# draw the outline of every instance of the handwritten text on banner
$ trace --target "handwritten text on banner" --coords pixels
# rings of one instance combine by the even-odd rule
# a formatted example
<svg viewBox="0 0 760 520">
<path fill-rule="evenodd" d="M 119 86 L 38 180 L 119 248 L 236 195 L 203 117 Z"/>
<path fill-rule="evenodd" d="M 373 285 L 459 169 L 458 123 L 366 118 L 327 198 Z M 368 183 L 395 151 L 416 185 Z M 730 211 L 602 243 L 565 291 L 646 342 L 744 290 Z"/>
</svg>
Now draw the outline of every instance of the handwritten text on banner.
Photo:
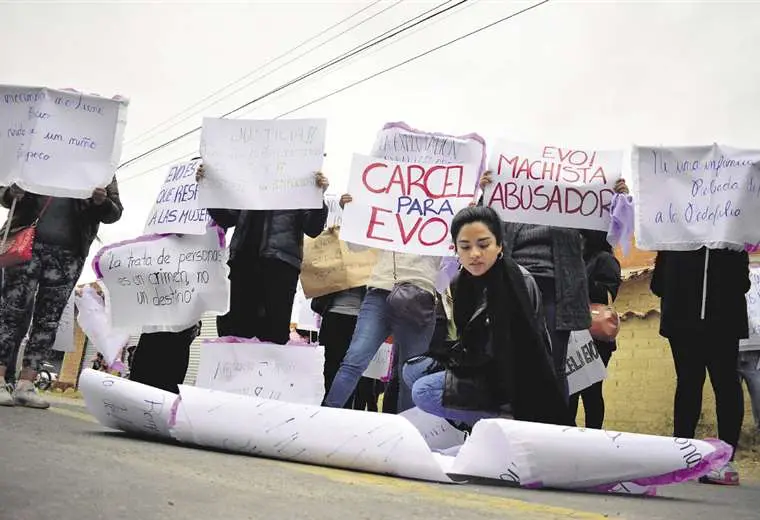
<svg viewBox="0 0 760 520">
<path fill-rule="evenodd" d="M 340 234 L 342 240 L 362 245 L 405 253 L 435 256 L 447 256 L 451 253 L 450 224 L 454 215 L 473 201 L 478 172 L 477 164 L 452 164 L 442 165 L 394 162 L 355 154 L 350 172 L 349 187 L 353 200 L 344 210 L 343 224 Z"/>
<path fill-rule="evenodd" d="M 196 160 L 173 165 L 170 169 L 159 192 L 144 229 L 145 234 L 157 233 L 204 234 L 210 219 L 207 210 L 199 207 L 197 198 L 198 186 L 195 176 L 200 160 Z"/>
<path fill-rule="evenodd" d="M 161 325 L 174 326 L 194 323 L 206 312 L 225 313 L 228 307 L 229 285 L 227 278 L 226 253 L 223 236 L 216 227 L 211 227 L 205 235 L 194 235 L 155 237 L 145 237 L 104 247 L 93 260 L 93 269 L 108 289 L 112 310 L 113 326 L 125 327 Z"/>
<path fill-rule="evenodd" d="M 633 147 L 633 175 L 638 194 L 636 198 L 636 237 L 638 247 L 649 250 L 693 250 L 704 246 L 720 248 L 730 244 L 744 247 L 746 243 L 755 244 L 760 238 L 760 150 L 742 150 L 715 144 L 710 146 L 668 148 L 646 147 Z"/>
<path fill-rule="evenodd" d="M 609 207 L 614 195 L 613 185 L 621 177 L 622 153 L 615 151 L 589 151 L 551 146 L 539 146 L 499 141 L 490 157 L 489 169 L 492 173 L 493 181 L 485 190 L 485 202 L 500 214 L 504 221 L 607 231 L 610 221 Z"/>
<path fill-rule="evenodd" d="M 120 157 L 128 101 L 121 99 L 110 99 L 78 93 L 37 87 L 6 86 L 0 85 L 0 184 L 7 185 L 14 183 L 31 192 L 58 197 L 89 198 L 96 187 L 105 187 L 111 182 Z"/>
<path fill-rule="evenodd" d="M 290 120 L 247 120 L 204 118 L 201 139 L 201 154 L 204 162 L 205 178 L 200 182 L 199 199 L 202 207 L 254 210 L 293 209 L 321 208 L 323 201 L 323 191 L 316 186 L 315 175 L 322 167 L 325 139 L 326 119 Z"/>
</svg>

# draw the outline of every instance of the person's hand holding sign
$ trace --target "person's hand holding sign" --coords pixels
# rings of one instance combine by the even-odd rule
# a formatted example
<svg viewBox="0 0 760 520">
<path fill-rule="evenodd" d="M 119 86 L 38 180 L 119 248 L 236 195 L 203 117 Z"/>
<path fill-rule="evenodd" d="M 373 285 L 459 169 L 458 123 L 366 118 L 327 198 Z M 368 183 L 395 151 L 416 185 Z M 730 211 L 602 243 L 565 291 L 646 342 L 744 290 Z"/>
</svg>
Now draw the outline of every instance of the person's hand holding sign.
<svg viewBox="0 0 760 520">
<path fill-rule="evenodd" d="M 352 197 L 350 194 L 346 193 L 341 196 L 339 203 L 341 209 L 344 209 L 345 205 L 352 202 Z"/>
<path fill-rule="evenodd" d="M 9 194 L 12 199 L 14 199 L 19 200 L 23 198 L 26 192 L 16 184 L 15 183 L 10 186 L 9 190 Z"/>
<path fill-rule="evenodd" d="M 93 191 L 91 196 L 92 200 L 95 205 L 101 205 L 105 202 L 107 195 L 106 189 L 98 187 Z"/>
<path fill-rule="evenodd" d="M 329 186 L 329 182 L 326 176 L 321 172 L 316 172 L 315 176 L 316 184 L 317 186 L 323 190 L 323 192 L 326 191 Z"/>
<path fill-rule="evenodd" d="M 196 181 L 196 182 L 200 182 L 204 177 L 205 174 L 203 162 L 197 166 L 195 177 Z"/>
<path fill-rule="evenodd" d="M 628 195 L 629 193 L 629 189 L 625 180 L 625 179 L 621 178 L 616 181 L 616 182 L 613 189 L 614 189 L 615 193 L 618 193 Z"/>
</svg>

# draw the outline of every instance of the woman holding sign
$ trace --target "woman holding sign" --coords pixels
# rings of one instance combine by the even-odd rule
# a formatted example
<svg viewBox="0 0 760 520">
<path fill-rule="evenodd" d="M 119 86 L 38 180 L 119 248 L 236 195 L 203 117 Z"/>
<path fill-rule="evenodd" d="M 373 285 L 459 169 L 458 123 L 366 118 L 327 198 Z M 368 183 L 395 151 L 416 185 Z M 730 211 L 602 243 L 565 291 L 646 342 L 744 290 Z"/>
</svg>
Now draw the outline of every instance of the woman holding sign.
<svg viewBox="0 0 760 520">
<path fill-rule="evenodd" d="M 328 208 L 324 203 L 322 208 L 306 210 L 254 210 L 208 209 L 209 216 L 223 229 L 235 228 L 229 247 L 230 304 L 228 313 L 217 318 L 217 332 L 220 337 L 229 336 L 258 339 L 264 342 L 283 344 L 288 343 L 290 332 L 290 321 L 303 255 L 303 235 L 315 238 L 322 233 L 327 218 Z M 320 172 L 316 172 L 315 182 L 324 192 L 329 185 L 328 179 Z M 196 178 L 199 183 L 205 175 L 202 163 L 196 171 Z"/>
<path fill-rule="evenodd" d="M 454 319 L 460 339 L 446 351 L 430 353 L 410 359 L 403 368 L 404 381 L 411 387 L 414 404 L 423 411 L 470 427 L 480 419 L 509 416 L 518 420 L 565 425 L 575 425 L 553 370 L 548 337 L 538 287 L 530 274 L 503 253 L 504 241 L 503 227 L 499 216 L 492 208 L 473 206 L 460 211 L 452 221 L 451 234 L 463 270 L 452 286 L 454 301 Z"/>
<path fill-rule="evenodd" d="M 26 192 L 15 184 L 7 187 L 0 187 L 0 205 L 14 209 L 4 227 L 19 235 L 26 229 L 35 229 L 29 258 L 9 258 L 5 250 L 0 258 L 5 265 L 0 314 L 0 405 L 10 406 L 17 405 L 35 408 L 46 408 L 50 405 L 36 393 L 33 383 L 38 365 L 48 358 L 55 340 L 59 320 L 80 275 L 91 245 L 96 236 L 101 223 L 111 224 L 119 220 L 123 210 L 118 191 L 117 182 L 115 176 L 107 187 L 95 189 L 89 199 L 78 199 L 43 196 Z M 28 312 L 32 312 L 32 320 L 18 383 L 12 397 L 4 386 L 7 367 L 13 367 L 12 353 L 20 344 L 26 332 L 26 320 Z"/>
</svg>

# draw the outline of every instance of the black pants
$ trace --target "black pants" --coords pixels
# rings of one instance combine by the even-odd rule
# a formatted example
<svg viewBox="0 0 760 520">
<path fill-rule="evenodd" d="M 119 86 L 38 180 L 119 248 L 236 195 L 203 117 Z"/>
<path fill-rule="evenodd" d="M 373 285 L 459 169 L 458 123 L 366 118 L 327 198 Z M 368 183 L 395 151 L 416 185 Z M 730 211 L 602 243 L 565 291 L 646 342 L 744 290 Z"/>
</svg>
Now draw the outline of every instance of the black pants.
<svg viewBox="0 0 760 520">
<path fill-rule="evenodd" d="M 130 369 L 130 380 L 177 394 L 179 393 L 178 385 L 182 384 L 185 378 L 189 363 L 190 353 L 190 347 L 195 337 L 195 325 L 187 330 L 175 333 L 167 332 L 148 333 L 141 335 L 136 349 L 133 355 L 132 365 Z"/>
<path fill-rule="evenodd" d="M 383 402 L 383 407 L 382 412 L 387 413 L 396 414 L 398 410 L 398 405 L 399 379 L 397 370 L 394 369 L 392 376 L 386 385 Z M 439 352 L 443 350 L 448 333 L 448 322 L 444 319 L 437 319 L 429 347 L 428 351 Z"/>
<path fill-rule="evenodd" d="M 264 258 L 248 262 L 242 259 L 237 259 L 230 263 L 230 308 L 228 313 L 217 317 L 217 331 L 219 336 L 233 336 L 247 338 L 257 338 L 262 341 L 285 345 L 289 339 L 292 308 L 297 286 L 299 271 L 288 263 L 273 259 Z"/>
<path fill-rule="evenodd" d="M 677 384 L 674 406 L 674 436 L 681 438 L 694 438 L 702 407 L 702 394 L 706 371 L 708 372 L 715 396 L 719 438 L 736 449 L 739 439 L 743 417 L 741 389 L 737 368 L 739 339 L 722 337 L 720 331 L 702 330 L 669 338 L 677 377 Z"/>
<path fill-rule="evenodd" d="M 542 277 L 535 277 L 535 280 L 541 291 L 542 299 L 542 303 L 545 319 L 552 343 L 552 357 L 554 364 L 555 375 L 567 403 L 569 399 L 569 390 L 566 373 L 567 350 L 570 335 L 570 331 L 556 329 L 556 288 L 554 278 Z"/>
<path fill-rule="evenodd" d="M 319 342 L 325 349 L 324 379 L 326 392 L 331 387 L 333 380 L 348 349 L 356 326 L 357 316 L 328 312 L 323 317 L 319 332 Z M 360 410 L 378 411 L 378 401 L 379 395 L 382 391 L 382 383 L 369 378 L 362 377 L 359 382 L 354 393 L 348 400 L 344 408 Z"/>
<path fill-rule="evenodd" d="M 583 403 L 585 415 L 585 428 L 601 429 L 603 425 L 605 410 L 605 405 L 603 395 L 602 380 L 588 387 L 580 392 L 570 396 L 570 410 L 572 417 L 576 417 L 579 403 L 579 398 L 583 398 Z M 595 342 L 597 349 L 605 367 L 607 367 L 612 355 L 611 348 L 600 342 Z"/>
</svg>

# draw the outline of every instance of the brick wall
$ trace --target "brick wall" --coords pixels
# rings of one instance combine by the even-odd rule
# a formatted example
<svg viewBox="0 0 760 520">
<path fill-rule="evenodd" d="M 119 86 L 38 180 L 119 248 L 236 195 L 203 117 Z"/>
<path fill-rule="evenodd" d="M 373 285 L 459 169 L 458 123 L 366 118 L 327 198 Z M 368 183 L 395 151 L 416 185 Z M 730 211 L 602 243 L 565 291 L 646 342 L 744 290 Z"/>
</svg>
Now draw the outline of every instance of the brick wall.
<svg viewBox="0 0 760 520">
<path fill-rule="evenodd" d="M 614 430 L 671 435 L 672 431 L 672 415 L 675 386 L 675 373 L 672 358 L 667 340 L 659 336 L 659 300 L 649 291 L 650 273 L 644 273 L 623 283 L 615 308 L 625 317 L 619 337 L 618 350 L 614 353 L 609 366 L 608 377 L 604 384 L 604 391 L 606 408 L 605 427 Z M 714 399 L 708 378 L 705 385 L 703 409 L 697 437 L 717 436 Z M 746 398 L 745 431 L 750 431 L 752 424 L 752 417 L 748 397 Z M 579 413 L 579 424 L 584 420 Z"/>
</svg>

